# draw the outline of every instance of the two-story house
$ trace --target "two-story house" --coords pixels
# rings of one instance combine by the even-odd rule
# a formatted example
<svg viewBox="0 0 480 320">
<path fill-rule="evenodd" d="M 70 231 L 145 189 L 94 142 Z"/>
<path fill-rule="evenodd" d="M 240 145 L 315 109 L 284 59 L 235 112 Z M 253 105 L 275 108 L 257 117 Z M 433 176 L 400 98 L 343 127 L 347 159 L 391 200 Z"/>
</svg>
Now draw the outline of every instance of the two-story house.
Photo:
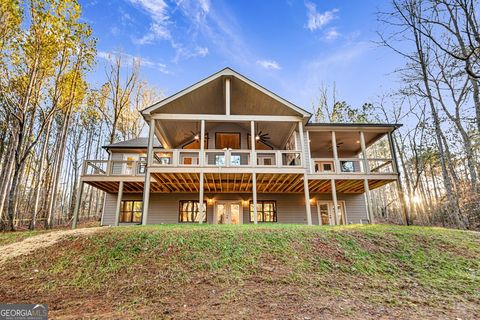
<svg viewBox="0 0 480 320">
<path fill-rule="evenodd" d="M 309 123 L 312 114 L 273 93 L 228 67 L 143 110 L 142 114 L 149 127 L 149 137 L 115 143 L 104 147 L 110 155 L 110 160 L 88 160 L 84 163 L 73 225 L 75 228 L 83 185 L 88 184 L 106 192 L 101 225 L 184 223 L 238 224 L 267 222 L 330 225 L 372 222 L 370 190 L 398 180 L 398 170 L 391 135 L 399 124 L 353 124 Z"/>
</svg>

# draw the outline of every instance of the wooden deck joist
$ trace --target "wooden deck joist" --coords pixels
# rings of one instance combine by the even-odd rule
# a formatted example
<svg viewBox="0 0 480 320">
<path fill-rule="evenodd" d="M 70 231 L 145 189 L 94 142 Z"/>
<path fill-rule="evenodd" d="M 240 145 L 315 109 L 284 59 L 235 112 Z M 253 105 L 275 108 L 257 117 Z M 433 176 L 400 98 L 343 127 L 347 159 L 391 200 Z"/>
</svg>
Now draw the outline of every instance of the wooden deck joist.
<svg viewBox="0 0 480 320">
<path fill-rule="evenodd" d="M 151 192 L 156 193 L 199 193 L 199 173 L 185 173 L 152 173 Z M 204 173 L 204 191 L 210 193 L 248 193 L 252 192 L 252 174 L 244 173 Z M 304 193 L 303 175 L 299 174 L 283 174 L 257 173 L 257 193 Z M 364 185 L 362 179 L 350 180 L 336 180 L 336 185 L 337 193 L 364 193 Z M 87 184 L 104 191 L 111 193 L 118 193 L 119 181 L 110 181 L 103 179 L 98 181 L 85 181 Z M 310 193 L 331 193 L 331 179 L 320 180 L 315 179 L 309 181 L 309 187 Z M 144 181 L 124 181 L 124 193 L 143 193 Z M 368 180 L 370 191 L 396 180 L 376 179 Z"/>
</svg>

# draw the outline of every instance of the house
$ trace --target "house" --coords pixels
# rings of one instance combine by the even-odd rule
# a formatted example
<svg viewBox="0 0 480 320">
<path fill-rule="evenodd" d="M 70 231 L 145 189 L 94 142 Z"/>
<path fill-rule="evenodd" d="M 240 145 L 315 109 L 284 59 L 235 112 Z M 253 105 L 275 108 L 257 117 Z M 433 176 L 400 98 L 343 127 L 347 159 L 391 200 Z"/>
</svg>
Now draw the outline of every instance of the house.
<svg viewBox="0 0 480 320">
<path fill-rule="evenodd" d="M 101 225 L 184 223 L 232 224 L 261 223 L 286 223 L 331 225 L 372 222 L 371 190 L 389 183 L 398 183 L 398 170 L 391 134 L 401 125 L 393 124 L 342 124 L 309 122 L 312 114 L 273 93 L 230 68 L 226 68 L 143 110 L 142 114 L 149 127 L 148 137 L 111 144 L 104 147 L 110 154 L 110 160 L 85 160 L 73 226 L 76 224 L 83 185 L 87 184 L 106 192 Z"/>
</svg>

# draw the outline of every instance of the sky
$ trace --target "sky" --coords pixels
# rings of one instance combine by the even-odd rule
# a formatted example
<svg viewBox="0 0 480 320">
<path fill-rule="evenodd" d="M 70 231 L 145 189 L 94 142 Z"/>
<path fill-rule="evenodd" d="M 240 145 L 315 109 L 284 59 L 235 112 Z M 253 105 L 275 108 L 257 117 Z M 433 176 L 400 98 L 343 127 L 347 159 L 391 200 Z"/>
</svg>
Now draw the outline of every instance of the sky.
<svg viewBox="0 0 480 320">
<path fill-rule="evenodd" d="M 105 66 L 111 54 L 120 53 L 130 60 L 134 58 L 141 60 L 141 76 L 168 96 L 226 67 L 230 67 L 286 99 L 311 112 L 314 101 L 318 98 L 319 88 L 323 86 L 331 87 L 335 84 L 340 99 L 355 107 L 378 100 L 378 96 L 396 86 L 395 71 L 400 65 L 400 58 L 388 49 L 378 45 L 377 31 L 383 27 L 376 22 L 376 11 L 385 10 L 388 0 L 308 0 L 235 1 L 213 0 L 80 0 L 83 10 L 83 20 L 91 25 L 97 39 L 98 63 L 89 76 L 89 80 L 99 85 L 105 80 Z"/>
</svg>

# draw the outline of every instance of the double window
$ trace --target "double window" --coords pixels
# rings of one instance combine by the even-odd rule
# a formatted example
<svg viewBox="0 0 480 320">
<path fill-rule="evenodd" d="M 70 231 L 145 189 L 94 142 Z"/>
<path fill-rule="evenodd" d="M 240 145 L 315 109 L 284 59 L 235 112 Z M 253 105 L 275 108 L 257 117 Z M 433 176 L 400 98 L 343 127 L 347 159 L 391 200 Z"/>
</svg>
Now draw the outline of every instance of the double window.
<svg viewBox="0 0 480 320">
<path fill-rule="evenodd" d="M 140 200 L 130 200 L 126 201 L 122 201 L 121 206 L 120 219 L 119 223 L 141 223 L 142 221 L 142 212 L 143 202 Z"/>
<path fill-rule="evenodd" d="M 199 222 L 199 201 L 189 200 L 181 200 L 179 203 L 179 222 Z M 206 202 L 206 200 L 203 204 L 203 222 L 207 222 L 206 207 L 207 207 Z"/>
<path fill-rule="evenodd" d="M 257 201 L 257 216 L 258 222 L 277 222 L 277 210 L 276 201 L 272 200 L 261 200 Z M 254 212 L 253 203 L 254 202 L 250 201 L 250 222 L 254 222 Z"/>
</svg>

